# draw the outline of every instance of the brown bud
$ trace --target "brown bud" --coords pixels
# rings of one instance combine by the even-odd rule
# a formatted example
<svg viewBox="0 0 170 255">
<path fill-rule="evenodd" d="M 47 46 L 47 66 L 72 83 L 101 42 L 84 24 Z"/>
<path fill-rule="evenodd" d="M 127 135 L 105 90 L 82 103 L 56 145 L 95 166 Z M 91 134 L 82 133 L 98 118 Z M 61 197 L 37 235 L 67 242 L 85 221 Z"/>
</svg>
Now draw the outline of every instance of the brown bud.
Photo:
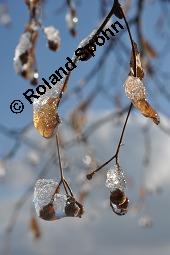
<svg viewBox="0 0 170 255">
<path fill-rule="evenodd" d="M 40 214 L 39 217 L 45 220 L 49 221 L 54 220 L 56 219 L 55 212 L 53 205 L 54 204 L 49 203 L 51 204 L 49 204 L 45 206 L 40 210 Z"/>
<path fill-rule="evenodd" d="M 89 181 L 90 180 L 92 179 L 92 174 L 87 174 L 86 177 Z"/>
<path fill-rule="evenodd" d="M 126 197 L 124 192 L 119 189 L 115 189 L 117 190 L 112 191 L 110 196 L 110 200 L 113 204 L 117 205 L 121 205 L 122 204 L 126 201 Z"/>
<path fill-rule="evenodd" d="M 118 210 L 120 210 L 119 215 L 123 215 L 127 213 L 128 212 L 128 208 L 129 202 L 128 198 L 126 196 L 126 199 L 124 203 L 120 205 L 117 206 Z"/>
<path fill-rule="evenodd" d="M 53 51 L 57 51 L 59 48 L 59 47 L 58 43 L 57 43 L 53 41 L 48 40 L 48 45 L 49 49 Z"/>
<path fill-rule="evenodd" d="M 69 197 L 67 200 L 65 208 L 65 214 L 68 216 L 74 217 L 77 216 L 79 209 L 80 208 L 76 205 L 75 200 L 73 197 Z"/>
</svg>

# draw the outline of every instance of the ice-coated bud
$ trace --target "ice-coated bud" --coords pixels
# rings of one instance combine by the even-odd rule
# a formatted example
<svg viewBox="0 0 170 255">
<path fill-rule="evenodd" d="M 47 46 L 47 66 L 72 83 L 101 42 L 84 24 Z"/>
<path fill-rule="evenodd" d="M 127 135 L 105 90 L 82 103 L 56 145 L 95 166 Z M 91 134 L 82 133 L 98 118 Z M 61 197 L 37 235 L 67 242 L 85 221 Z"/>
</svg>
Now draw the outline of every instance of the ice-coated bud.
<svg viewBox="0 0 170 255">
<path fill-rule="evenodd" d="M 78 21 L 78 18 L 77 18 L 75 9 L 70 9 L 72 10 L 69 10 L 65 17 L 66 22 L 69 29 L 72 35 L 75 36 L 76 34 L 76 30 L 75 32 L 76 25 Z"/>
<path fill-rule="evenodd" d="M 28 52 L 31 48 L 32 47 L 31 38 L 31 34 L 30 32 L 26 32 L 21 35 L 21 36 L 18 44 L 15 50 L 14 62 L 14 66 L 17 74 L 22 72 L 23 63 L 24 64 L 27 62 L 28 58 Z"/>
<path fill-rule="evenodd" d="M 72 217 L 81 217 L 81 216 L 83 212 L 81 214 L 81 209 L 76 203 L 75 199 L 72 197 L 68 197 L 67 202 L 66 200 L 65 213 L 66 215 Z"/>
<path fill-rule="evenodd" d="M 119 189 L 115 189 L 115 190 L 111 192 L 110 196 L 110 200 L 112 203 L 116 205 L 120 205 L 124 203 L 126 199 L 126 196 L 124 192 Z"/>
<path fill-rule="evenodd" d="M 51 179 L 39 179 L 36 183 L 35 185 L 33 202 L 34 202 L 36 212 L 39 217 L 45 220 L 50 221 L 56 220 L 59 219 L 66 217 L 81 217 L 83 213 L 83 206 L 76 201 L 74 197 L 68 195 L 62 194 L 59 193 L 59 189 L 58 184 L 55 180 Z"/>
<path fill-rule="evenodd" d="M 112 209 L 114 213 L 120 216 L 125 215 L 128 211 L 129 201 L 127 197 L 126 198 L 126 199 L 124 203 L 120 205 L 111 204 Z"/>
<path fill-rule="evenodd" d="M 47 90 L 45 94 L 40 96 L 39 98 L 34 100 L 33 105 L 33 122 L 35 127 L 38 131 L 43 137 L 48 138 L 52 137 L 56 128 L 60 123 L 60 119 L 58 114 L 56 110 L 57 104 L 59 99 L 59 95 L 63 85 L 62 83 L 56 83 L 58 84 L 52 87 L 52 88 Z"/>
<path fill-rule="evenodd" d="M 48 43 L 49 50 L 50 49 L 54 51 L 57 51 L 60 47 L 61 42 L 59 30 L 58 31 L 55 27 L 51 26 L 48 26 L 50 27 L 45 27 L 44 30 L 44 32 L 46 36 Z"/>
<path fill-rule="evenodd" d="M 124 191 L 126 187 L 126 183 L 123 172 L 122 171 L 118 165 L 115 165 L 112 169 L 108 170 L 107 174 L 106 183 L 106 187 L 110 189 L 111 193 L 112 192 L 118 189 L 118 190 L 123 191 Z"/>
<path fill-rule="evenodd" d="M 127 96 L 130 100 L 135 101 L 141 100 L 146 98 L 146 94 L 144 85 L 142 81 L 137 77 L 132 76 L 128 76 L 127 80 L 126 80 L 124 85 L 126 97 Z"/>
<path fill-rule="evenodd" d="M 66 217 L 65 211 L 65 207 L 67 199 L 67 195 L 62 195 L 58 193 L 55 194 L 58 184 L 55 180 L 51 179 L 39 179 L 36 183 L 34 191 L 34 196 L 33 200 L 35 207 L 37 215 L 41 218 L 48 221 L 59 219 L 65 217 Z"/>
</svg>

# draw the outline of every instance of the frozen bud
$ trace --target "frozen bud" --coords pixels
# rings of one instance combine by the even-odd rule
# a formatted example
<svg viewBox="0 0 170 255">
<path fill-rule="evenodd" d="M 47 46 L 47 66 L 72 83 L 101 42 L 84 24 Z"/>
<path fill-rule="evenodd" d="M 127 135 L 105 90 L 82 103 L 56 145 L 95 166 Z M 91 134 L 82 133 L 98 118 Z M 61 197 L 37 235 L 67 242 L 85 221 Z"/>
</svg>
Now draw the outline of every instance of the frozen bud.
<svg viewBox="0 0 170 255">
<path fill-rule="evenodd" d="M 39 98 L 34 100 L 33 105 L 33 122 L 35 127 L 38 131 L 43 137 L 48 138 L 52 137 L 56 128 L 60 123 L 60 119 L 58 114 L 56 111 L 57 104 L 59 99 L 59 95 L 62 85 L 63 84 L 55 85 L 57 86 L 53 86 L 53 88 L 48 90 L 45 94 L 40 96 Z"/>
<path fill-rule="evenodd" d="M 125 91 L 126 96 L 131 100 L 133 101 L 137 101 L 140 100 L 145 99 L 146 96 L 144 84 L 143 83 L 139 78 L 131 76 L 128 76 L 127 80 L 126 80 L 124 85 Z"/>
<path fill-rule="evenodd" d="M 54 208 L 52 202 L 53 196 L 55 192 L 58 185 L 58 183 L 52 179 L 47 179 L 49 180 L 43 179 L 41 179 L 36 182 L 36 183 L 34 191 L 34 196 L 33 200 L 37 214 L 40 217 L 47 220 L 53 220 L 55 217 L 55 213 Z"/>
<path fill-rule="evenodd" d="M 111 207 L 114 213 L 120 216 L 124 215 L 128 212 L 128 208 L 129 202 L 128 198 L 126 196 L 126 199 L 123 204 L 117 205 L 111 203 Z"/>
<path fill-rule="evenodd" d="M 31 39 L 31 34 L 30 32 L 26 32 L 22 34 L 20 38 L 19 43 L 16 48 L 15 51 L 14 62 L 14 66 L 17 74 L 18 73 L 22 73 L 22 69 L 24 64 L 27 63 L 28 59 L 29 51 L 30 50 L 32 46 Z"/>
<path fill-rule="evenodd" d="M 62 218 L 66 216 L 64 210 L 67 198 L 65 195 L 58 194 L 59 190 L 56 192 L 57 187 L 58 189 L 58 184 L 55 180 L 51 179 L 41 179 L 36 182 L 34 193 L 34 198 L 33 200 L 37 214 L 39 217 L 45 220 L 49 221 L 58 219 Z"/>
<path fill-rule="evenodd" d="M 66 200 L 65 212 L 66 216 L 75 217 L 81 217 L 83 213 L 83 208 L 80 204 L 78 205 L 74 197 L 68 197 L 67 202 Z"/>
<path fill-rule="evenodd" d="M 111 193 L 112 192 L 118 189 L 119 190 L 123 192 L 124 192 L 124 191 L 126 187 L 126 183 L 123 172 L 122 171 L 118 165 L 115 165 L 113 168 L 113 169 L 108 170 L 107 174 L 106 183 L 106 187 L 110 189 Z"/>
<path fill-rule="evenodd" d="M 56 128 L 60 123 L 60 119 L 58 114 L 56 111 L 56 105 L 59 99 L 49 98 L 45 104 L 37 111 L 38 110 L 34 110 L 33 117 L 33 122 L 35 127 L 44 138 L 51 138 L 53 135 Z"/>
<path fill-rule="evenodd" d="M 44 30 L 44 32 L 46 36 L 48 43 L 49 50 L 50 49 L 53 51 L 57 51 L 60 47 L 61 42 L 59 30 L 58 31 L 55 27 L 51 26 L 48 26 L 50 27 L 45 27 Z"/>
<path fill-rule="evenodd" d="M 66 217 L 81 217 L 83 213 L 83 208 L 73 197 L 66 195 L 60 194 L 59 191 L 58 184 L 55 180 L 51 179 L 41 179 L 39 180 L 38 180 L 35 186 L 34 194 L 34 198 L 33 200 L 37 214 L 40 218 L 45 219 L 43 220 L 51 221 L 59 219 Z"/>
<path fill-rule="evenodd" d="M 153 120 L 154 123 L 158 125 L 160 123 L 160 119 L 158 114 L 157 113 L 149 103 L 147 102 L 145 88 L 143 83 L 139 78 L 131 76 L 129 76 L 125 82 L 124 86 L 125 90 L 125 93 L 130 100 L 131 100 L 133 104 L 144 116 L 149 118 Z"/>
<path fill-rule="evenodd" d="M 113 204 L 117 205 L 121 205 L 122 204 L 126 201 L 126 197 L 124 192 L 119 189 L 115 189 L 115 190 L 111 192 L 110 196 L 110 200 Z"/>
<path fill-rule="evenodd" d="M 76 15 L 76 10 L 73 8 L 71 8 L 66 15 L 65 20 L 66 18 L 66 22 L 71 34 L 74 36 L 76 35 L 76 30 L 75 30 L 77 22 L 78 22 L 78 19 Z"/>
</svg>

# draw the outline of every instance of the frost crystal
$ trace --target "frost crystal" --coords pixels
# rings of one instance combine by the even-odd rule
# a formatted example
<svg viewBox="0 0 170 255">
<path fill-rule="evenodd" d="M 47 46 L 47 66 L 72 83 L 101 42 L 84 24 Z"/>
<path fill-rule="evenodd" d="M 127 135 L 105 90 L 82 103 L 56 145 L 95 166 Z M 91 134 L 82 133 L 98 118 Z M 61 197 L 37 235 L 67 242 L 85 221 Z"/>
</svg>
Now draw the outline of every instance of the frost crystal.
<svg viewBox="0 0 170 255">
<path fill-rule="evenodd" d="M 129 99 L 133 101 L 137 101 L 140 100 L 145 99 L 146 96 L 144 84 L 143 83 L 139 78 L 131 76 L 128 76 L 127 80 L 126 80 L 124 85 L 125 91 L 125 93 Z"/>
<path fill-rule="evenodd" d="M 117 189 L 122 190 L 120 191 L 124 191 L 126 187 L 126 182 L 124 178 L 124 175 L 120 168 L 119 169 L 118 165 L 115 165 L 113 169 L 108 170 L 107 175 L 106 183 L 106 187 L 110 189 L 111 192 Z"/>
<path fill-rule="evenodd" d="M 34 201 L 36 211 L 39 216 L 39 212 L 41 208 L 42 209 L 45 205 L 49 204 L 55 191 L 58 184 L 57 182 L 52 179 L 41 179 L 36 182 L 36 183 L 34 191 L 34 196 L 33 203 Z"/>
<path fill-rule="evenodd" d="M 59 219 L 65 217 L 65 208 L 67 197 L 64 195 L 59 194 L 57 193 L 54 195 L 55 192 L 58 185 L 58 184 L 55 180 L 51 179 L 41 179 L 36 182 L 34 193 L 34 197 L 33 201 L 35 206 L 36 211 L 38 216 L 41 217 L 40 212 L 44 210 L 45 207 L 52 203 L 54 214 L 53 219 L 47 219 L 50 220 Z"/>
</svg>

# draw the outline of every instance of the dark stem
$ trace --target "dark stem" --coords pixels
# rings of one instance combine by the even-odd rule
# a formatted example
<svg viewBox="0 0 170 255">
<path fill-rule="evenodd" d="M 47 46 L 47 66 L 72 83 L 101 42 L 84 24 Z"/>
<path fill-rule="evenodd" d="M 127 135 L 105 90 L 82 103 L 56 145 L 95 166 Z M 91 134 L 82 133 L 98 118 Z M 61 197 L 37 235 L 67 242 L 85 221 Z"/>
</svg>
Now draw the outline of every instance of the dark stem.
<svg viewBox="0 0 170 255">
<path fill-rule="evenodd" d="M 133 107 L 133 104 L 131 103 L 127 114 L 123 128 L 121 134 L 117 148 L 115 155 L 112 157 L 102 165 L 92 172 L 86 176 L 88 180 L 92 179 L 93 175 L 104 167 L 108 164 L 114 159 L 116 160 L 116 164 L 118 165 L 118 159 L 119 153 L 123 138 L 130 114 Z M 134 61 L 134 74 L 135 78 L 137 75 L 137 71 L 136 56 L 135 51 L 134 44 L 132 36 L 129 25 L 127 21 L 123 11 L 120 5 L 120 9 L 127 28 L 130 40 L 132 49 Z M 113 7 L 112 8 L 114 11 Z"/>
<path fill-rule="evenodd" d="M 132 48 L 133 55 L 134 61 L 134 75 L 136 78 L 137 74 L 137 69 L 136 60 L 136 56 L 135 52 L 134 43 L 130 29 L 129 25 L 127 21 L 123 11 L 121 7 L 120 6 L 122 14 L 122 15 L 126 25 L 130 40 Z"/>
<path fill-rule="evenodd" d="M 111 158 L 95 170 L 86 176 L 88 180 L 92 179 L 93 175 L 97 172 L 101 170 L 101 169 L 107 165 L 114 159 L 116 159 L 116 163 L 118 166 L 118 157 L 122 141 L 124 134 L 127 124 L 130 114 L 130 113 L 132 109 L 132 105 L 133 107 L 132 103 L 131 103 L 129 108 L 127 116 L 122 130 L 120 138 L 116 152 Z"/>
<path fill-rule="evenodd" d="M 60 176 L 61 180 L 59 186 L 58 184 L 58 188 L 62 182 L 63 185 L 66 193 L 68 196 L 68 192 L 66 187 L 65 182 L 63 171 L 62 166 L 60 153 L 59 144 L 58 133 L 58 129 L 56 133 L 56 137 L 57 151 L 59 164 L 60 172 Z"/>
<path fill-rule="evenodd" d="M 126 117 L 126 118 L 122 131 L 120 139 L 118 145 L 115 155 L 116 160 L 116 164 L 118 164 L 118 159 L 119 153 L 123 138 L 124 134 L 127 124 L 129 118 L 133 105 L 131 102 L 128 112 L 128 113 Z"/>
</svg>

